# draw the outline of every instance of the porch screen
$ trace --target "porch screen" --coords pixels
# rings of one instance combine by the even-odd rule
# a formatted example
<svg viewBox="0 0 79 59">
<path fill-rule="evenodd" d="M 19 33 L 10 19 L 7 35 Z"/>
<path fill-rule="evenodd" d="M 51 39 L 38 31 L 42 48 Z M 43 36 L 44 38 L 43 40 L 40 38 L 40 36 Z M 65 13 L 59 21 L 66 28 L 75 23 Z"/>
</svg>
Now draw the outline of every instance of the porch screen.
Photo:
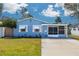
<svg viewBox="0 0 79 59">
<path fill-rule="evenodd" d="M 65 32 L 64 26 L 59 26 L 59 34 L 64 34 L 64 30 Z"/>
<path fill-rule="evenodd" d="M 49 35 L 53 34 L 57 34 L 57 27 L 49 27 L 48 30 L 48 34 L 51 34 Z"/>
</svg>

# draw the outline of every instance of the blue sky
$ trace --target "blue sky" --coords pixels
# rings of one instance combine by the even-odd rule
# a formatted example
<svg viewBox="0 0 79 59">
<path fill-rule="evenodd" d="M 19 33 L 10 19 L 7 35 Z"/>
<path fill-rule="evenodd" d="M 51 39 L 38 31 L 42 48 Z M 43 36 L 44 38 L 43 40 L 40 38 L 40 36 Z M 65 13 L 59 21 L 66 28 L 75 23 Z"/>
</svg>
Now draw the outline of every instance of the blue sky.
<svg viewBox="0 0 79 59">
<path fill-rule="evenodd" d="M 28 11 L 35 18 L 39 20 L 46 21 L 50 23 L 56 23 L 54 22 L 55 21 L 56 16 L 60 16 L 63 23 L 76 23 L 77 22 L 77 19 L 74 17 L 69 16 L 69 13 L 72 13 L 73 11 L 71 12 L 71 11 L 68 12 L 66 9 L 64 9 L 63 4 L 56 4 L 56 3 L 30 3 L 26 5 L 22 4 L 22 6 L 24 6 L 25 8 L 27 8 Z M 10 4 L 9 5 L 8 4 L 5 4 L 4 6 L 6 5 L 6 6 L 8 6 L 8 7 L 4 7 L 4 9 L 7 11 L 3 12 L 3 14 L 4 16 L 9 16 L 16 19 L 19 19 L 19 17 L 21 17 L 21 14 L 18 11 L 20 8 L 19 7 L 15 7 L 15 6 L 18 6 L 14 4 L 15 6 L 14 7 L 12 7 L 13 5 L 10 7 Z M 12 9 L 14 9 L 13 11 Z M 11 9 L 12 11 L 10 11 Z M 16 12 L 18 12 L 18 14 Z M 15 11 L 17 11 L 15 12 Z M 9 8 L 8 7 L 9 7 Z M 10 12 L 9 11 L 10 11 Z"/>
</svg>

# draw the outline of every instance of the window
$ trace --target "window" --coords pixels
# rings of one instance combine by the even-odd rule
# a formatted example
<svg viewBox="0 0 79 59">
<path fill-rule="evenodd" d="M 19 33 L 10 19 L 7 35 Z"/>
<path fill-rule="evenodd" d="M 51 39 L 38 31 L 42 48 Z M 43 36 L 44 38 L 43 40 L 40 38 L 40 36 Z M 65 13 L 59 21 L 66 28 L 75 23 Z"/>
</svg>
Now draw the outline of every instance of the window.
<svg viewBox="0 0 79 59">
<path fill-rule="evenodd" d="M 27 32 L 28 30 L 28 26 L 26 25 L 19 25 L 19 32 Z"/>
<path fill-rule="evenodd" d="M 25 32 L 26 31 L 24 27 L 23 29 L 20 29 L 21 32 Z"/>
<path fill-rule="evenodd" d="M 48 28 L 48 34 L 50 35 L 55 34 L 53 35 L 61 34 L 65 34 L 65 28 L 66 27 L 62 26 L 57 27 L 59 26 L 54 27 L 50 26 Z"/>
<path fill-rule="evenodd" d="M 48 33 L 49 35 L 53 34 L 57 34 L 57 27 L 48 27 Z"/>
<path fill-rule="evenodd" d="M 59 26 L 59 34 L 64 34 L 64 26 Z"/>
<path fill-rule="evenodd" d="M 39 25 L 33 25 L 33 32 L 41 32 L 41 26 Z"/>
</svg>

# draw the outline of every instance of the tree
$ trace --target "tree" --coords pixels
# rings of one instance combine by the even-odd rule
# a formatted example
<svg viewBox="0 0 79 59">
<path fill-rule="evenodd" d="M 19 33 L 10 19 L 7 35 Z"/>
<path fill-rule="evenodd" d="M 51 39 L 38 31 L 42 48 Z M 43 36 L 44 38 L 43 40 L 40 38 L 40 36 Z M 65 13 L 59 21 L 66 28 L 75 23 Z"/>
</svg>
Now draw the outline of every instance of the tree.
<svg viewBox="0 0 79 59">
<path fill-rule="evenodd" d="M 73 25 L 71 24 L 69 24 L 68 27 L 68 34 L 71 34 L 71 29 Z"/>
<path fill-rule="evenodd" d="M 0 16 L 1 16 L 3 8 L 3 3 L 0 3 Z"/>
<path fill-rule="evenodd" d="M 64 9 L 65 8 L 69 10 L 73 11 L 75 12 L 70 15 L 74 16 L 79 19 L 79 3 L 65 3 L 64 5 Z"/>
<path fill-rule="evenodd" d="M 55 22 L 56 24 L 61 23 L 62 23 L 61 18 L 60 17 L 56 17 Z"/>
<path fill-rule="evenodd" d="M 16 28 L 16 20 L 13 19 L 8 17 L 9 18 L 4 18 L 0 20 L 1 23 L 0 26 L 4 27 L 15 28 Z"/>
<path fill-rule="evenodd" d="M 5 33 L 4 31 L 5 35 L 3 36 L 8 37 L 13 37 L 13 31 L 15 27 L 16 29 L 16 20 L 13 19 L 9 17 L 4 17 L 6 18 L 2 18 L 0 21 L 0 25 L 1 27 L 5 27 Z M 8 32 L 6 31 L 9 31 L 9 34 L 7 34 Z"/>
</svg>

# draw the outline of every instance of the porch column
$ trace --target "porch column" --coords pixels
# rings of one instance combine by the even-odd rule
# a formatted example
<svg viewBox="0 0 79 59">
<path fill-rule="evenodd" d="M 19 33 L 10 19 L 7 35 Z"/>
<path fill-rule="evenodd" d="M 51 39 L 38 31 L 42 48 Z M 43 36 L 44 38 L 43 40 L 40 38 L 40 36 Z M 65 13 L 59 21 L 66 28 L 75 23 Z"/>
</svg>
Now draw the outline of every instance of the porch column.
<svg viewBox="0 0 79 59">
<path fill-rule="evenodd" d="M 65 32 L 67 38 L 68 36 L 68 26 L 66 24 L 65 28 Z"/>
</svg>

